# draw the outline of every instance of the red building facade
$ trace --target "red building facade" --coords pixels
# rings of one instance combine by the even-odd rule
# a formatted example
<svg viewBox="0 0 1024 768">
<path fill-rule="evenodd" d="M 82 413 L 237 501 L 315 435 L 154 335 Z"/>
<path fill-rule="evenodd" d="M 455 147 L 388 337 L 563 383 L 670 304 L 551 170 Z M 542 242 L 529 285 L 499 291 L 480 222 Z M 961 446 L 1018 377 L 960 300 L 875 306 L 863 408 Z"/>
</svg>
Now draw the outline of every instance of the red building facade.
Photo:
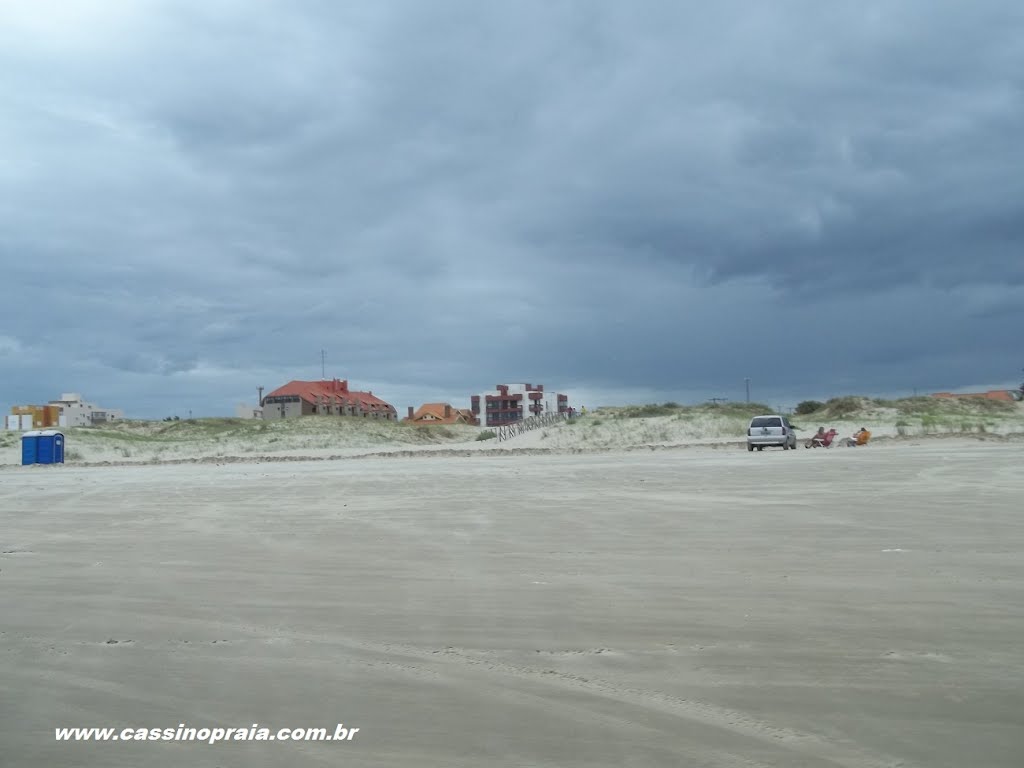
<svg viewBox="0 0 1024 768">
<path fill-rule="evenodd" d="M 502 426 L 522 420 L 531 416 L 537 416 L 547 413 L 569 413 L 570 409 L 567 395 L 559 393 L 546 393 L 542 384 L 519 383 L 517 384 L 498 384 L 493 391 L 471 396 L 471 411 L 483 426 Z"/>
</svg>

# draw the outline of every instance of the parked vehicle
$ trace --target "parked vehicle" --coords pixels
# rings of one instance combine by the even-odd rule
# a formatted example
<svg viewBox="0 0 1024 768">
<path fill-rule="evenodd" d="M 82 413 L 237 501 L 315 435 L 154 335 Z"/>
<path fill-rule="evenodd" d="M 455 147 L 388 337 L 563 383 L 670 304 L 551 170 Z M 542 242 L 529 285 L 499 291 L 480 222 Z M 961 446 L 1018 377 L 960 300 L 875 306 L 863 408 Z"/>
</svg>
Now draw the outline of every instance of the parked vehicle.
<svg viewBox="0 0 1024 768">
<path fill-rule="evenodd" d="M 785 450 L 796 449 L 797 441 L 794 429 L 785 416 L 774 414 L 753 417 L 747 431 L 747 443 L 748 451 L 761 450 L 767 446 L 780 446 Z"/>
</svg>

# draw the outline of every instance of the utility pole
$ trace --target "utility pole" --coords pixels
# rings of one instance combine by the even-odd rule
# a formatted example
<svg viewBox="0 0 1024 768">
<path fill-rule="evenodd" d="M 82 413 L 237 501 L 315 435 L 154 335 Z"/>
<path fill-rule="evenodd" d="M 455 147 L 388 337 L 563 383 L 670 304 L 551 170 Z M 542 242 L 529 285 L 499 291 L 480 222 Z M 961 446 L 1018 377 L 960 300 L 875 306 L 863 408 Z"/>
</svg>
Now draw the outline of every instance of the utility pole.
<svg viewBox="0 0 1024 768">
<path fill-rule="evenodd" d="M 750 401 L 750 377 L 745 378 L 746 390 L 746 402 L 749 403 Z"/>
<path fill-rule="evenodd" d="M 322 380 L 326 380 L 325 371 L 325 352 L 322 348 L 321 352 L 322 374 Z"/>
</svg>

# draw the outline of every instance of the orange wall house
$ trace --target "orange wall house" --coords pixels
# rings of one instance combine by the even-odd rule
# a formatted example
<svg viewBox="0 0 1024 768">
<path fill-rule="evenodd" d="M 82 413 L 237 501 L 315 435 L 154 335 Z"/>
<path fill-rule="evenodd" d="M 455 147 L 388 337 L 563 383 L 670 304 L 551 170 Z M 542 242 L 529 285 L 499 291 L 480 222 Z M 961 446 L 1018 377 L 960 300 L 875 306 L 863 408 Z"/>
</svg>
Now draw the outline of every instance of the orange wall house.
<svg viewBox="0 0 1024 768">
<path fill-rule="evenodd" d="M 51 405 L 26 405 L 24 406 L 13 406 L 11 409 L 11 415 L 20 417 L 25 416 L 30 416 L 32 421 L 32 429 L 39 429 L 58 426 L 60 417 L 61 410 L 59 406 Z"/>
</svg>

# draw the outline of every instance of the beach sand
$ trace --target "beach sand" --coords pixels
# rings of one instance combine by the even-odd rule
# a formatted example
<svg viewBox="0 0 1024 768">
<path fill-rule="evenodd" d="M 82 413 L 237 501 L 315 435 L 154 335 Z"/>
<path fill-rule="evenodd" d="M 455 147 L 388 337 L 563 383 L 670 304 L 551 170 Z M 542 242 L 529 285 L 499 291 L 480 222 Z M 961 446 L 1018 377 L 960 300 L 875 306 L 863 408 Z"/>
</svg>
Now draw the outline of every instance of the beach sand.
<svg viewBox="0 0 1024 768">
<path fill-rule="evenodd" d="M 4 766 L 707 766 L 1018 768 L 1024 759 L 1024 445 L 946 439 L 881 443 L 864 448 L 790 452 L 702 448 L 624 453 L 383 457 L 331 461 L 98 467 L 9 467 L 0 474 L 0 762 Z M 345 743 L 56 743 L 53 729 L 66 726 L 155 727 L 333 727 L 340 721 L 361 731 Z"/>
</svg>

